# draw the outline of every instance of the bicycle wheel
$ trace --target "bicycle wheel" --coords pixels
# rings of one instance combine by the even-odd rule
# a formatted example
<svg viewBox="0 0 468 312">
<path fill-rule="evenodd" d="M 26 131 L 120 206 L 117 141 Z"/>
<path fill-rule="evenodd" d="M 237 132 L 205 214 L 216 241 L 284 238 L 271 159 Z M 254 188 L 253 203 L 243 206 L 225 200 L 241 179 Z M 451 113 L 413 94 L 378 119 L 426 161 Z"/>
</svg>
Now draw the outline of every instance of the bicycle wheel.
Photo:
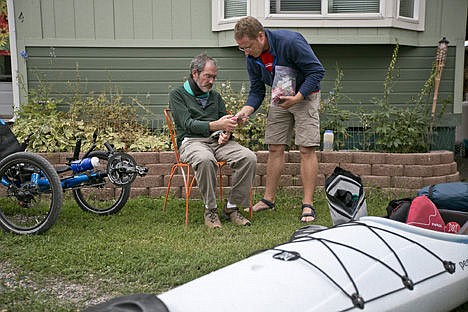
<svg viewBox="0 0 468 312">
<path fill-rule="evenodd" d="M 46 159 L 39 155 L 26 152 L 19 152 L 8 156 L 0 162 L 0 225 L 5 231 L 20 234 L 39 234 L 44 232 L 50 228 L 56 221 L 60 213 L 63 199 L 63 192 L 60 179 L 55 169 Z"/>
<path fill-rule="evenodd" d="M 104 151 L 92 151 L 88 157 L 95 157 L 99 158 L 100 162 L 99 168 L 96 169 L 103 174 L 99 174 L 87 184 L 73 190 L 73 196 L 80 208 L 85 211 L 97 214 L 104 215 L 114 214 L 120 211 L 126 203 L 130 195 L 131 185 L 121 186 L 117 186 L 111 183 L 107 177 L 106 171 L 109 155 Z"/>
</svg>

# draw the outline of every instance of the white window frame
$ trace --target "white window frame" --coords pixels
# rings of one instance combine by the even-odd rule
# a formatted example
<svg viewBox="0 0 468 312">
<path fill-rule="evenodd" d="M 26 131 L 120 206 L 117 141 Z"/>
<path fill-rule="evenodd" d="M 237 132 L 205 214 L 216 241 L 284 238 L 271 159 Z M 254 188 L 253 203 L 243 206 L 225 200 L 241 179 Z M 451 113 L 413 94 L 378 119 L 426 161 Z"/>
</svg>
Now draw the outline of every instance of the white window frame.
<svg viewBox="0 0 468 312">
<path fill-rule="evenodd" d="M 226 19 L 224 17 L 224 0 L 212 0 L 212 31 L 219 31 L 233 29 L 235 24 L 241 17 L 234 17 Z M 247 0 L 247 16 L 251 15 L 250 8 L 250 3 L 256 0 Z"/>
<path fill-rule="evenodd" d="M 414 18 L 400 17 L 399 14 L 400 0 L 380 0 L 380 8 L 379 13 L 328 13 L 328 0 L 322 0 L 322 9 L 321 14 L 306 14 L 294 13 L 270 14 L 269 9 L 271 0 L 247 0 L 247 14 L 254 16 L 260 20 L 265 27 L 297 27 L 302 28 L 306 27 L 317 28 L 337 27 L 340 28 L 360 27 L 375 28 L 398 28 L 416 31 L 424 31 L 425 0 L 415 0 L 415 7 Z M 227 19 L 224 19 L 224 0 L 212 0 L 212 31 L 232 30 L 239 17 Z"/>
<path fill-rule="evenodd" d="M 400 16 L 400 0 L 398 0 L 397 3 L 397 7 L 396 11 L 397 17 L 398 19 L 403 21 L 414 22 L 418 20 L 420 13 L 420 1 L 416 0 L 414 0 L 414 7 L 413 18 L 410 17 Z"/>
</svg>

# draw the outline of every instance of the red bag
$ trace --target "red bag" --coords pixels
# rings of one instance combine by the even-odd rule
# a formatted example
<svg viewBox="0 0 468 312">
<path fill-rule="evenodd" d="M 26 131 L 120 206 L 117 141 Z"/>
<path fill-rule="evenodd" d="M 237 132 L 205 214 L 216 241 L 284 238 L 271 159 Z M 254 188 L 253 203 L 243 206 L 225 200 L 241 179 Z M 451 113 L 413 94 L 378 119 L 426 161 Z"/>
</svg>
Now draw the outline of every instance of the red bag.
<svg viewBox="0 0 468 312">
<path fill-rule="evenodd" d="M 445 223 L 442 218 L 436 206 L 428 197 L 422 195 L 416 197 L 412 200 L 411 205 L 409 209 L 408 216 L 406 222 L 408 224 L 423 228 L 434 230 L 436 231 L 445 232 Z"/>
</svg>

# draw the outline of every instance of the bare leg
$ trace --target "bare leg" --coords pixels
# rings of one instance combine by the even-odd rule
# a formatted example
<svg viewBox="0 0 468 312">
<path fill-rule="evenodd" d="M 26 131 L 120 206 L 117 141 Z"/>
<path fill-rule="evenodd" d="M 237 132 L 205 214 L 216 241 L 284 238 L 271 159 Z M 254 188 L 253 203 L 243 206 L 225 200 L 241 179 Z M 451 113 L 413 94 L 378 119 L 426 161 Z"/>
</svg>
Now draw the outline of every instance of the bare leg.
<svg viewBox="0 0 468 312">
<path fill-rule="evenodd" d="M 302 204 L 308 204 L 313 205 L 315 186 L 316 188 L 316 182 L 318 171 L 318 162 L 316 153 L 314 147 L 304 147 L 300 146 L 301 164 L 301 173 L 303 188 L 303 199 Z M 306 222 L 310 222 L 314 221 L 314 218 L 310 216 L 306 217 L 302 217 L 301 221 Z M 302 213 L 309 213 L 313 211 L 309 208 L 304 208 Z"/>
<path fill-rule="evenodd" d="M 264 196 L 263 198 L 273 203 L 274 203 L 280 177 L 284 167 L 284 155 L 285 145 L 269 145 L 269 155 L 267 163 L 267 167 L 266 186 Z M 260 201 L 252 207 L 254 212 L 270 208 L 269 206 Z"/>
</svg>

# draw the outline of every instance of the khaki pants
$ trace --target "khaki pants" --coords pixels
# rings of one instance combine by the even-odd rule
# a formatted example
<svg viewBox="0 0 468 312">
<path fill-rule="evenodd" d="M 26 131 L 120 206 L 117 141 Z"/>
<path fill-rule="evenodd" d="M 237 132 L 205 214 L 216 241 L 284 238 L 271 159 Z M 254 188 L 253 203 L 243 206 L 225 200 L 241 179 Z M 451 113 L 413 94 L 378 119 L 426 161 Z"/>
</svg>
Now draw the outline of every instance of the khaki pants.
<svg viewBox="0 0 468 312">
<path fill-rule="evenodd" d="M 210 138 L 185 138 L 180 148 L 180 155 L 181 161 L 190 164 L 195 171 L 198 186 L 205 204 L 209 208 L 216 208 L 216 200 L 217 161 L 226 161 L 231 168 L 233 172 L 231 183 L 232 188 L 228 198 L 229 202 L 243 207 L 248 207 L 250 198 L 250 189 L 255 176 L 256 166 L 256 154 L 249 149 L 232 140 L 227 143 L 222 145 Z"/>
</svg>

